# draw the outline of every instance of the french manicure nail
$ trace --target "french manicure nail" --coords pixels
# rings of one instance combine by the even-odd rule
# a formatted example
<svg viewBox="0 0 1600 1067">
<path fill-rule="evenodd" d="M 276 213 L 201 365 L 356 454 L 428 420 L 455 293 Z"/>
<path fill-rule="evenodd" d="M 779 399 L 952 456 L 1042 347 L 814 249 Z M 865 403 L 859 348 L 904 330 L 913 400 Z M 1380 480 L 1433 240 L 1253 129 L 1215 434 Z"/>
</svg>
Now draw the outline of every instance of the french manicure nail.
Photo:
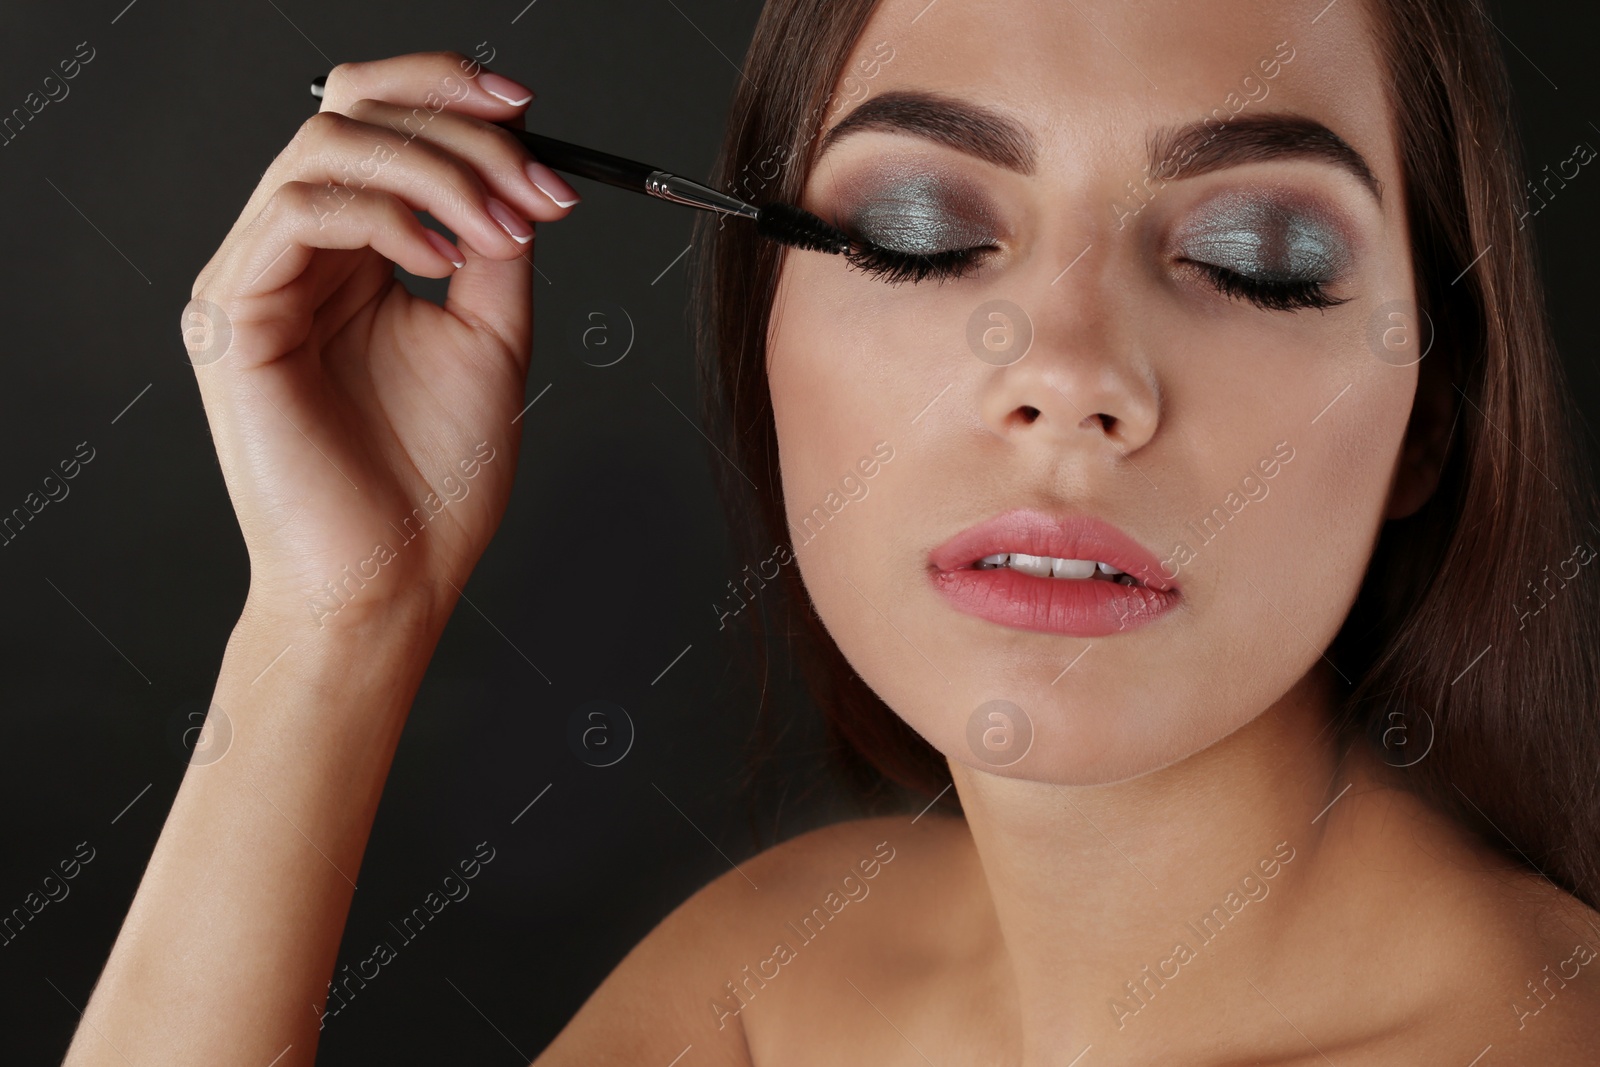
<svg viewBox="0 0 1600 1067">
<path fill-rule="evenodd" d="M 504 76 L 491 72 L 484 71 L 479 76 L 479 84 L 489 93 L 506 103 L 518 106 L 528 103 L 534 95 L 530 89 Z"/>
<path fill-rule="evenodd" d="M 524 244 L 533 239 L 534 232 L 531 226 L 517 215 L 507 204 L 490 196 L 486 201 L 486 208 L 491 217 L 518 243 Z"/>
<path fill-rule="evenodd" d="M 530 159 L 525 166 L 527 175 L 536 188 L 558 206 L 565 208 L 580 202 L 581 196 L 553 170 L 535 159 Z"/>
<path fill-rule="evenodd" d="M 458 268 L 465 267 L 465 259 L 461 252 L 445 237 L 433 229 L 424 228 L 425 238 L 433 248 Z"/>
</svg>

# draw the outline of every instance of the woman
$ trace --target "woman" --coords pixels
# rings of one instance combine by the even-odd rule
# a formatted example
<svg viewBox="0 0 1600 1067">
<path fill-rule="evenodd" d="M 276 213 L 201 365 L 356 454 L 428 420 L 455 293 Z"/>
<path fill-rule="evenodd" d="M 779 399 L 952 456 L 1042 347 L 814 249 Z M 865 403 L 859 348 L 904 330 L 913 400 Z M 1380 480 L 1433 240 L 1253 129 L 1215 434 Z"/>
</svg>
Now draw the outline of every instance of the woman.
<svg viewBox="0 0 1600 1067">
<path fill-rule="evenodd" d="M 740 84 L 718 180 L 756 201 L 789 200 L 898 252 L 857 271 L 837 256 L 779 250 L 742 225 L 703 220 L 707 373 L 736 515 L 753 516 L 749 556 L 790 592 L 822 707 L 862 777 L 923 790 L 926 809 L 839 824 L 769 849 L 700 890 L 634 949 L 537 1063 L 1587 1064 L 1600 1031 L 1596 623 L 1591 484 L 1577 460 L 1520 212 L 1526 211 L 1492 30 L 1459 0 L 1254 5 L 782 0 L 766 5 Z M 506 503 L 529 352 L 529 223 L 563 218 L 577 195 L 486 124 L 517 118 L 529 91 L 450 52 L 339 66 L 317 114 L 272 165 L 192 293 L 228 315 L 232 347 L 196 368 L 221 461 L 251 554 L 252 588 L 216 686 L 235 733 L 226 759 L 190 768 L 66 1062 L 310 1063 L 356 870 L 404 716 L 436 638 Z M 367 564 L 334 607 L 307 613 L 307 596 L 371 557 L 388 524 L 462 475 L 476 484 L 416 541 Z M 329 200 L 326 185 L 377 143 L 393 146 L 374 178 Z M 394 285 L 391 265 L 452 282 L 442 310 Z M 416 222 L 425 208 L 461 238 L 459 250 Z M 401 132 L 420 106 L 434 116 L 414 139 Z"/>
</svg>

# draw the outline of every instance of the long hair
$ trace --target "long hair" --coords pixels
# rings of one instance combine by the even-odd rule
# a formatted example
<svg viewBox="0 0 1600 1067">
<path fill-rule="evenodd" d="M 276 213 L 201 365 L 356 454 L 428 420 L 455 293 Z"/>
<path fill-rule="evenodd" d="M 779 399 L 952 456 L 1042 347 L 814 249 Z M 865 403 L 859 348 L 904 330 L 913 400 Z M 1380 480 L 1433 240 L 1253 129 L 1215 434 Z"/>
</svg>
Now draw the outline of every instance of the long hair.
<svg viewBox="0 0 1600 1067">
<path fill-rule="evenodd" d="M 1549 327 L 1529 228 L 1520 145 L 1511 116 L 1509 80 L 1492 30 L 1470 0 L 1375 0 L 1370 6 L 1389 74 L 1389 102 L 1396 118 L 1419 317 L 1434 333 L 1418 389 L 1445 391 L 1453 417 L 1438 487 L 1415 515 L 1386 523 L 1354 607 L 1329 652 L 1354 685 L 1341 695 L 1334 722 L 1348 740 L 1375 745 L 1402 784 L 1455 817 L 1485 841 L 1595 907 L 1600 902 L 1600 572 L 1586 566 L 1599 543 L 1593 484 Z M 698 221 L 693 272 L 703 417 L 730 464 L 718 462 L 719 487 L 739 550 L 750 560 L 768 560 L 788 539 L 766 365 L 766 340 L 783 250 L 742 223 L 727 225 L 707 214 Z M 833 94 L 877 0 L 768 0 L 749 47 L 713 182 L 753 203 L 799 201 L 827 114 L 845 104 Z M 783 638 L 823 716 L 829 753 L 865 808 L 936 801 L 959 813 L 945 758 L 881 701 L 852 668 L 817 617 L 795 566 L 787 566 L 747 613 L 764 671 L 771 637 Z M 763 713 L 753 757 L 763 760 L 778 736 Z M 735 471 L 752 472 L 764 488 L 756 489 Z"/>
</svg>

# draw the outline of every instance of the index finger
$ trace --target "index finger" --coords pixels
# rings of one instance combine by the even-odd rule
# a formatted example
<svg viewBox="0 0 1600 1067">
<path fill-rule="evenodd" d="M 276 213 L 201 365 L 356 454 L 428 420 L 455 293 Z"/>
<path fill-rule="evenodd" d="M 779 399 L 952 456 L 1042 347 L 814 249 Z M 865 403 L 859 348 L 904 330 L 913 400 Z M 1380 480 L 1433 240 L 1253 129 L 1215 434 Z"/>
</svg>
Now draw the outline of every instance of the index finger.
<svg viewBox="0 0 1600 1067">
<path fill-rule="evenodd" d="M 360 99 L 376 99 L 399 105 L 426 107 L 434 111 L 445 107 L 492 122 L 504 122 L 521 112 L 534 96 L 532 90 L 504 76 L 489 71 L 477 61 L 453 50 L 414 53 L 369 61 L 339 63 L 327 76 L 319 110 L 345 111 Z"/>
</svg>

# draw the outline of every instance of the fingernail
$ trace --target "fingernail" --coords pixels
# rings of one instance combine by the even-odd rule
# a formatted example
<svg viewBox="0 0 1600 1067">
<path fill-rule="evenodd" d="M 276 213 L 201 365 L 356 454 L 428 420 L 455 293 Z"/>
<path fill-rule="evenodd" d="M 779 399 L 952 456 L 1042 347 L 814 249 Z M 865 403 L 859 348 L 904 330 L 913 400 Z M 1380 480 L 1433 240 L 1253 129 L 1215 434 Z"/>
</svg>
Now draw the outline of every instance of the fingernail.
<svg viewBox="0 0 1600 1067">
<path fill-rule="evenodd" d="M 559 206 L 565 208 L 580 202 L 581 196 L 551 168 L 534 159 L 530 159 L 526 164 L 525 168 L 530 180 L 538 190 Z"/>
<path fill-rule="evenodd" d="M 533 97 L 533 91 L 504 76 L 491 72 L 483 71 L 479 77 L 479 84 L 492 95 L 509 104 L 520 106 L 529 102 Z"/>
<path fill-rule="evenodd" d="M 434 230 L 425 228 L 425 237 L 433 248 L 458 268 L 465 267 L 465 259 L 461 252 L 446 238 Z"/>
<path fill-rule="evenodd" d="M 486 201 L 486 208 L 491 217 L 518 243 L 526 243 L 533 239 L 533 229 L 527 222 L 519 217 L 507 204 L 490 196 Z"/>
</svg>

